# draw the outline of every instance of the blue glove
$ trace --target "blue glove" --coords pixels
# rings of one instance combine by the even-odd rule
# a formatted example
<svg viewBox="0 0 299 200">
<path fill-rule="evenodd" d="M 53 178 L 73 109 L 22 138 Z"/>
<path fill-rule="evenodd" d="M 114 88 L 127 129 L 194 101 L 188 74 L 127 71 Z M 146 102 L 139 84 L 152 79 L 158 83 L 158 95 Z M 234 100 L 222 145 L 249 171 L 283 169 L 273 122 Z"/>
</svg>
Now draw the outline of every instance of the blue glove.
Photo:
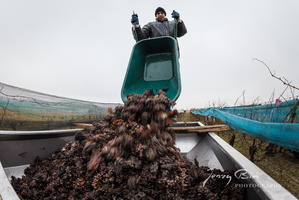
<svg viewBox="0 0 299 200">
<path fill-rule="evenodd" d="M 172 18 L 179 19 L 180 15 L 179 13 L 174 10 L 173 11 L 171 15 L 172 15 Z"/>
<path fill-rule="evenodd" d="M 139 24 L 138 15 L 137 14 L 133 14 L 131 19 L 131 23 L 134 24 L 138 25 Z"/>
</svg>

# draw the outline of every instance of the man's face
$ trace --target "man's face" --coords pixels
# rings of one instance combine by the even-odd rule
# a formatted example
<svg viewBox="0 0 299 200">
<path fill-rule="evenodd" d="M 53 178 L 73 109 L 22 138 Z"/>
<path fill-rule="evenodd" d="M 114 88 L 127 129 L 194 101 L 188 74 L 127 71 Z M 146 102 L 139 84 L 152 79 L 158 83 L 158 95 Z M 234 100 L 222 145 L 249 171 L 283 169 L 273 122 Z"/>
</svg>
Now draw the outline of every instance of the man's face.
<svg viewBox="0 0 299 200">
<path fill-rule="evenodd" d="M 156 18 L 160 21 L 164 21 L 165 17 L 165 13 L 161 11 L 160 11 L 156 14 Z"/>
</svg>

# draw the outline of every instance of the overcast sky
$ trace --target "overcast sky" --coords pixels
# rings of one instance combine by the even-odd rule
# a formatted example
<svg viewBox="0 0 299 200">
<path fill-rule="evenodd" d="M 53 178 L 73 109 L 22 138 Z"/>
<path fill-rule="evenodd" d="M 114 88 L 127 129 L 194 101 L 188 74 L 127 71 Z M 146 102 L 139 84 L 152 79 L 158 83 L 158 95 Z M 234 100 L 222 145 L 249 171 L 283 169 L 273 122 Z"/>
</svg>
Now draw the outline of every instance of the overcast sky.
<svg viewBox="0 0 299 200">
<path fill-rule="evenodd" d="M 154 11 L 159 5 L 167 11 L 167 16 L 170 20 L 172 10 L 179 12 L 188 30 L 186 35 L 178 39 L 181 53 L 180 61 L 182 85 L 182 91 L 175 108 L 186 109 L 208 107 L 215 104 L 221 104 L 234 105 L 235 101 L 244 93 L 246 103 L 251 103 L 258 98 L 260 102 L 268 101 L 274 93 L 274 98 L 278 98 L 287 87 L 278 80 L 273 78 L 263 64 L 252 59 L 256 58 L 265 62 L 278 77 L 284 77 L 294 85 L 299 87 L 299 22 L 299 0 L 200 0 L 177 1 L 171 0 L 160 1 L 156 0 L 149 1 L 131 0 L 122 1 L 111 0 L 107 1 L 97 0 L 80 1 L 72 0 L 0 0 L 0 82 L 44 93 L 83 100 L 107 103 L 122 103 L 120 94 L 123 81 L 128 64 L 132 48 L 135 42 L 131 33 L 131 25 L 130 21 L 133 10 L 139 15 L 139 21 L 142 26 L 148 22 L 155 20 Z M 288 89 L 283 95 L 286 99 L 294 94 Z"/>
</svg>

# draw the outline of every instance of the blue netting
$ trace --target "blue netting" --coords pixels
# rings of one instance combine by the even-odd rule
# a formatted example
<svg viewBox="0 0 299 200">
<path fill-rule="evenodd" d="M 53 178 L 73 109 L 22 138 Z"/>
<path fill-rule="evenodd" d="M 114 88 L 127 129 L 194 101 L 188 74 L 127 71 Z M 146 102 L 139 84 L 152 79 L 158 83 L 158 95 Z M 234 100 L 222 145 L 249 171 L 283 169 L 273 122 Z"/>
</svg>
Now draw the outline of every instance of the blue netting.
<svg viewBox="0 0 299 200">
<path fill-rule="evenodd" d="M 199 110 L 192 111 L 192 113 L 201 115 L 206 116 L 211 116 L 217 118 L 221 120 L 235 130 L 241 132 L 254 136 L 290 150 L 299 152 L 299 116 L 298 118 L 299 111 L 297 108 L 299 104 L 299 100 L 295 99 L 296 100 L 289 101 L 273 104 L 258 106 L 239 107 L 225 108 L 211 108 Z"/>
<path fill-rule="evenodd" d="M 294 100 L 277 103 L 258 106 L 235 107 L 226 108 L 222 108 L 221 110 L 235 115 L 254 120 L 261 122 L 275 122 L 279 123 L 282 122 L 295 123 L 299 123 L 299 115 L 298 117 L 299 111 L 297 109 L 299 102 L 296 98 Z M 294 114 L 296 113 L 297 115 Z"/>
</svg>

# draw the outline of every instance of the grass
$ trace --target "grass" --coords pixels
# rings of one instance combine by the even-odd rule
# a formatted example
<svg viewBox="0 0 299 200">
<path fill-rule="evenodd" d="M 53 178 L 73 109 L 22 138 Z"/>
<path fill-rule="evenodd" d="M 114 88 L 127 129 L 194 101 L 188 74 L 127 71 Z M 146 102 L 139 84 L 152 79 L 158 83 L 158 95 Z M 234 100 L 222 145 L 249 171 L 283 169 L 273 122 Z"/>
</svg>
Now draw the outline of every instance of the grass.
<svg viewBox="0 0 299 200">
<path fill-rule="evenodd" d="M 295 196 L 299 199 L 299 159 L 294 157 L 293 153 L 285 149 L 281 149 L 278 147 L 274 148 L 274 150 L 270 155 L 266 149 L 269 143 L 265 141 L 261 141 L 249 135 L 234 131 L 227 131 L 223 132 L 217 132 L 216 134 L 224 140 L 229 143 L 233 135 L 235 135 L 235 139 L 233 147 L 249 159 L 251 159 L 251 157 L 249 149 L 254 143 L 254 147 L 256 150 L 253 158 L 253 162 L 260 168 Z M 207 124 L 204 117 L 198 115 L 194 115 L 188 112 L 180 113 L 177 118 L 177 121 L 181 122 L 200 121 L 205 124 Z M 217 124 L 222 123 L 220 120 L 214 119 L 213 124 Z"/>
</svg>

